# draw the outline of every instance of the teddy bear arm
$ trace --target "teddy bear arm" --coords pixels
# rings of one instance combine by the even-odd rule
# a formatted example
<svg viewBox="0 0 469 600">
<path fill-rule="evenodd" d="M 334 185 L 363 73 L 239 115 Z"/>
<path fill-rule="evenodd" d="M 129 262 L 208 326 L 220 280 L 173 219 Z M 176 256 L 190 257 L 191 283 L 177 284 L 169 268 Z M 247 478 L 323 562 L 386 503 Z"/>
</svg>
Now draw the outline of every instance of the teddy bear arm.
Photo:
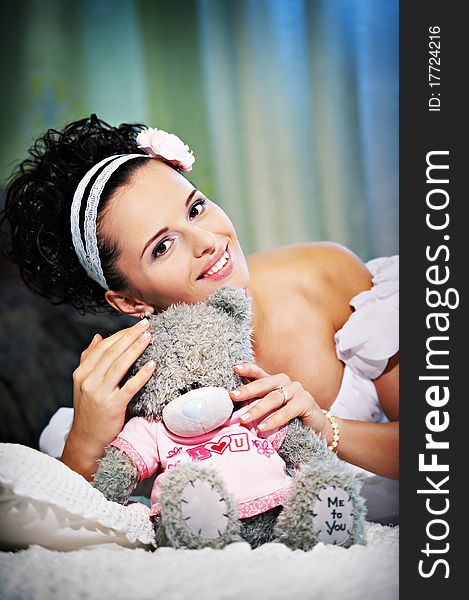
<svg viewBox="0 0 469 600">
<path fill-rule="evenodd" d="M 278 453 L 286 463 L 287 467 L 295 469 L 302 464 L 306 464 L 316 459 L 325 460 L 334 460 L 336 457 L 314 431 L 304 425 L 300 418 L 294 418 L 289 424 L 287 433 L 278 451 Z"/>
<path fill-rule="evenodd" d="M 108 446 L 104 456 L 99 462 L 98 470 L 94 476 L 92 484 L 95 488 L 102 492 L 108 500 L 114 501 L 122 504 L 126 504 L 131 493 L 139 481 L 139 475 L 137 467 L 131 459 L 119 449 L 113 446 Z"/>
</svg>

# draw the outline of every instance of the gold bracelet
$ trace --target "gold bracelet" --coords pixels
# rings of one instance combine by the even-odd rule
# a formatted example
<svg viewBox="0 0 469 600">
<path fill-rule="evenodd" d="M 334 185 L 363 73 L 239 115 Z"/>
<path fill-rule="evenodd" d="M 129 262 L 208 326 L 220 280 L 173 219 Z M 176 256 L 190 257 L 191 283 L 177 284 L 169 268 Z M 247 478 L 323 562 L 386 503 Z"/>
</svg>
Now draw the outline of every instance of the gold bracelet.
<svg viewBox="0 0 469 600">
<path fill-rule="evenodd" d="M 332 428 L 333 434 L 332 443 L 327 447 L 331 450 L 337 453 L 339 442 L 340 436 L 339 431 L 339 427 L 334 416 L 332 416 L 328 410 L 322 409 L 323 414 L 326 416 Z"/>
</svg>

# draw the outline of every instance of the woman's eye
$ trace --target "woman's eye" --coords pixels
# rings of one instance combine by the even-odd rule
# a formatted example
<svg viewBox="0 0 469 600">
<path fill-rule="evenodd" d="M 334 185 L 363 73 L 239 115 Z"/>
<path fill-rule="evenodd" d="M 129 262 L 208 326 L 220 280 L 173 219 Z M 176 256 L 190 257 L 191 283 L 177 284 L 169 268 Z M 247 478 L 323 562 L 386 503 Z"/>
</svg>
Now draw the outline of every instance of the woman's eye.
<svg viewBox="0 0 469 600">
<path fill-rule="evenodd" d="M 206 208 L 207 201 L 206 198 L 196 200 L 189 210 L 189 215 L 191 219 L 195 218 L 202 214 Z M 154 260 L 163 255 L 169 250 L 172 244 L 172 240 L 166 239 L 156 245 L 152 252 L 152 259 Z"/>
<path fill-rule="evenodd" d="M 170 246 L 170 245 L 166 246 L 166 244 L 170 244 L 170 240 L 164 240 L 157 245 L 152 252 L 152 258 L 155 259 L 164 254 L 169 250 Z"/>
<path fill-rule="evenodd" d="M 204 210 L 206 205 L 206 199 L 200 199 L 195 202 L 191 207 L 189 213 L 190 218 L 194 218 L 201 214 Z"/>
</svg>

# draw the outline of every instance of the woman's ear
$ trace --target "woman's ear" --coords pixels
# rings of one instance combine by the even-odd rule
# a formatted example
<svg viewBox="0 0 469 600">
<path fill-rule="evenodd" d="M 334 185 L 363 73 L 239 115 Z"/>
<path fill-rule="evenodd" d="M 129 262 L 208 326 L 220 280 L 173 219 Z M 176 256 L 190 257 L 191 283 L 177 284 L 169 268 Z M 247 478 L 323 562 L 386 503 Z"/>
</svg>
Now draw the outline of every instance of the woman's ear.
<svg viewBox="0 0 469 600">
<path fill-rule="evenodd" d="M 149 313 L 153 314 L 156 308 L 132 296 L 110 290 L 105 292 L 105 298 L 109 305 L 119 312 L 131 316 L 139 318 Z"/>
</svg>

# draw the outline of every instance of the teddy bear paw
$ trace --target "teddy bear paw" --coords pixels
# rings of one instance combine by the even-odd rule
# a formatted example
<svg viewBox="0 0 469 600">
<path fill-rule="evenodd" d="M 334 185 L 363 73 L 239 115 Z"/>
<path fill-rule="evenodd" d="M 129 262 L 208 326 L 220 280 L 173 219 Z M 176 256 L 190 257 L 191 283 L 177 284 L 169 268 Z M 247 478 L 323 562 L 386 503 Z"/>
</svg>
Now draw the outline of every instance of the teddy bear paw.
<svg viewBox="0 0 469 600">
<path fill-rule="evenodd" d="M 359 493 L 360 484 L 354 478 L 349 469 L 340 465 L 332 466 L 317 464 L 307 465 L 301 469 L 291 496 L 276 524 L 276 538 L 293 549 L 309 550 L 319 542 L 347 547 L 357 543 L 364 543 L 364 525 L 365 509 L 364 502 Z"/>
<path fill-rule="evenodd" d="M 186 547 L 190 548 L 211 547 L 217 548 L 222 547 L 231 542 L 239 540 L 239 521 L 234 502 L 225 491 L 221 482 L 211 473 L 186 473 L 190 476 L 177 486 L 180 490 L 173 489 L 172 502 L 162 502 L 162 519 L 168 539 L 173 547 Z M 175 469 L 174 476 L 178 470 L 181 476 L 182 469 Z"/>
<path fill-rule="evenodd" d="M 313 527 L 318 540 L 326 544 L 341 545 L 346 545 L 352 537 L 353 526 L 354 522 L 354 507 L 351 495 L 342 488 L 335 485 L 331 485 L 318 490 L 315 496 L 310 513 Z"/>
<path fill-rule="evenodd" d="M 191 481 L 185 486 L 181 499 L 181 515 L 183 520 L 192 533 L 203 539 L 213 539 L 222 537 L 227 528 L 229 519 L 227 503 L 222 493 L 216 489 L 214 485 L 205 480 L 196 479 Z"/>
</svg>

